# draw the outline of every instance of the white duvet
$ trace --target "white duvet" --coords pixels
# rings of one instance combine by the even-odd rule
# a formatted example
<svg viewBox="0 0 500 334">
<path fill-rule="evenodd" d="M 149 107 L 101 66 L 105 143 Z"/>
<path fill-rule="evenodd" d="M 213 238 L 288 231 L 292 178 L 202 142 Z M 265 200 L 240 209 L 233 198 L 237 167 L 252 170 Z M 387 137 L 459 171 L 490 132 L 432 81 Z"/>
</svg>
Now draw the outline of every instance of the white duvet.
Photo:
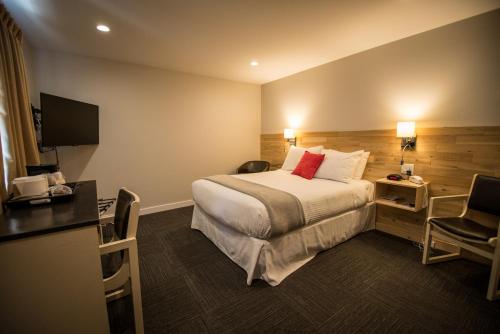
<svg viewBox="0 0 500 334">
<path fill-rule="evenodd" d="M 260 184 L 287 192 L 296 196 L 302 204 L 307 225 L 360 207 L 373 200 L 373 184 L 365 180 L 353 180 L 349 184 L 323 179 L 316 179 L 308 180 L 298 176 L 292 175 L 290 171 L 278 170 L 262 173 L 233 175 L 241 179 Z M 231 227 L 240 232 L 252 237 L 263 239 L 268 239 L 271 233 L 270 221 L 265 206 L 258 200 L 250 196 L 207 180 L 201 179 L 192 183 L 193 199 L 199 207 L 209 215 L 215 218 L 220 222 Z"/>
</svg>

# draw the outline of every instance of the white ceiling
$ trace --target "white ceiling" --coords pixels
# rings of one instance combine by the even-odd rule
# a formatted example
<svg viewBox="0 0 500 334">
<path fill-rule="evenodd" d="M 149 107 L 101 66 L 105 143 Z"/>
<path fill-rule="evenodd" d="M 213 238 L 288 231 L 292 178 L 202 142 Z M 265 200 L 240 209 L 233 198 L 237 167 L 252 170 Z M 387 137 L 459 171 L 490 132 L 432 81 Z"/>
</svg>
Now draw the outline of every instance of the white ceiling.
<svg viewBox="0 0 500 334">
<path fill-rule="evenodd" d="M 281 0 L 58 0 L 2 0 L 21 27 L 27 39 L 36 47 L 180 71 L 245 82 L 264 83 L 365 50 L 479 14 L 500 7 L 500 0 Z M 110 26 L 112 32 L 105 34 L 98 32 L 95 27 L 99 22 Z M 259 60 L 260 67 L 249 67 L 250 60 Z"/>
</svg>

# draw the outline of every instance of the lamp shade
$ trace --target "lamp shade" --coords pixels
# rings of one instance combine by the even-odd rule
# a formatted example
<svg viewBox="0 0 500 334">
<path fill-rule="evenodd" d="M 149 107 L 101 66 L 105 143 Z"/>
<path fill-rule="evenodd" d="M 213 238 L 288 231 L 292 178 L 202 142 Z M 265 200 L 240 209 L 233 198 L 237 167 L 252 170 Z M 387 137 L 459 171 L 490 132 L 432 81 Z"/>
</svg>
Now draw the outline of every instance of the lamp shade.
<svg viewBox="0 0 500 334">
<path fill-rule="evenodd" d="M 401 138 L 414 137 L 416 136 L 415 129 L 415 122 L 398 122 L 397 125 L 397 137 Z"/>
<path fill-rule="evenodd" d="M 295 130 L 293 129 L 284 129 L 284 138 L 287 139 L 294 139 L 295 137 Z"/>
</svg>

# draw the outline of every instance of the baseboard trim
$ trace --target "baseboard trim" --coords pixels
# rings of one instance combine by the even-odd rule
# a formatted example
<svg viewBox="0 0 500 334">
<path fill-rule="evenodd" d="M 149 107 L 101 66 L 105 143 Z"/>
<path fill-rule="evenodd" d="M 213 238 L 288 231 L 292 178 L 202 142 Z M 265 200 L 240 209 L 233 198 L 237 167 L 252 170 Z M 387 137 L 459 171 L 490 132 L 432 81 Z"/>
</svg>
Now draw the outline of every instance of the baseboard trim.
<svg viewBox="0 0 500 334">
<path fill-rule="evenodd" d="M 142 208 L 140 210 L 140 215 L 145 215 L 155 213 L 172 210 L 175 209 L 194 205 L 194 201 L 190 199 L 191 200 L 186 200 L 182 201 L 169 203 L 153 206 Z"/>
<path fill-rule="evenodd" d="M 158 205 L 142 208 L 140 210 L 139 214 L 140 216 L 150 214 L 166 211 L 173 210 L 179 208 L 190 206 L 194 205 L 194 202 L 191 198 L 190 200 L 186 200 L 182 201 L 169 203 Z M 106 214 L 101 217 L 101 219 L 106 219 L 113 218 L 115 214 Z"/>
</svg>

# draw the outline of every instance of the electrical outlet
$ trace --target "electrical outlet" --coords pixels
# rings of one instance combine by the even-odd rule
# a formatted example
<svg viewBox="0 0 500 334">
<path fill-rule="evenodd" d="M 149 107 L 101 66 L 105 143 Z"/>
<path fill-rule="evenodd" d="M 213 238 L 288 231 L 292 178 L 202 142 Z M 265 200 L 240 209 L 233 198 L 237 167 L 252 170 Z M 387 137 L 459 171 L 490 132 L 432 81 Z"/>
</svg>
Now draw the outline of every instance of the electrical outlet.
<svg viewBox="0 0 500 334">
<path fill-rule="evenodd" d="M 406 175 L 407 175 L 407 172 L 410 171 L 410 174 L 408 175 L 414 175 L 414 164 L 404 164 L 402 165 L 401 166 L 401 174 Z"/>
</svg>

